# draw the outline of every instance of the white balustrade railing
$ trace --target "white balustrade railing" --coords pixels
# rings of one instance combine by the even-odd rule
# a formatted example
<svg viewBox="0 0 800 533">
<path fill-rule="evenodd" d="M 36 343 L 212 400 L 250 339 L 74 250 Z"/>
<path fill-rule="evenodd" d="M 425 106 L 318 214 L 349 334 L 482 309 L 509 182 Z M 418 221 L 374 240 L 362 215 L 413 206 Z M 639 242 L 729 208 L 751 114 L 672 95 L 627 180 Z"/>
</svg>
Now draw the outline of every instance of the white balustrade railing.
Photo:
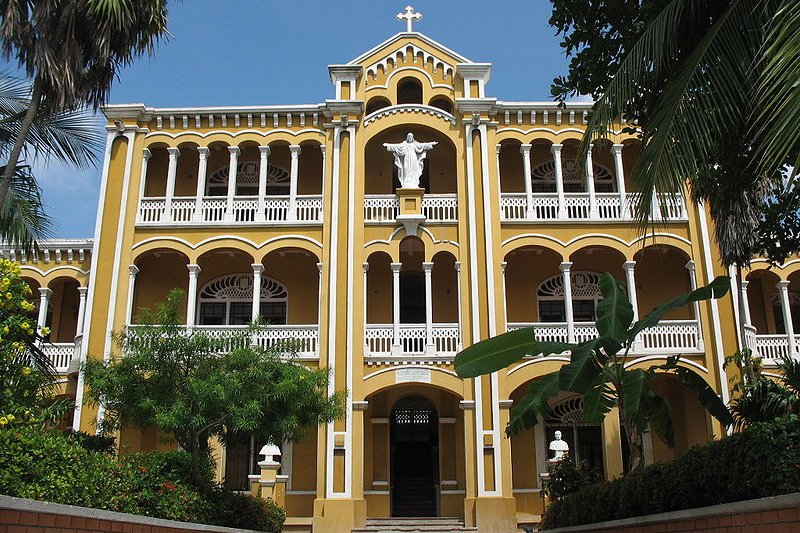
<svg viewBox="0 0 800 533">
<path fill-rule="evenodd" d="M 457 222 L 458 218 L 457 202 L 457 198 L 455 194 L 449 194 L 429 195 L 427 194 L 423 196 L 421 205 L 422 213 L 425 217 L 428 223 L 448 223 Z"/>
<path fill-rule="evenodd" d="M 689 351 L 693 352 L 698 350 L 699 336 L 697 321 L 692 320 L 666 320 L 651 328 L 644 330 L 639 336 L 643 350 L 673 354 L 681 353 Z M 541 342 L 568 342 L 568 326 L 565 322 L 547 323 L 537 322 L 539 323 L 509 323 L 507 327 L 508 331 L 533 326 L 535 338 Z M 594 322 L 576 322 L 574 326 L 575 342 L 580 343 L 597 337 L 598 331 Z"/>
<path fill-rule="evenodd" d="M 137 224 L 144 225 L 203 225 L 207 224 L 224 225 L 233 225 L 259 223 L 273 224 L 282 223 L 322 224 L 323 204 L 321 195 L 308 195 L 296 196 L 294 219 L 289 211 L 290 205 L 289 196 L 282 196 L 269 196 L 265 198 L 263 218 L 258 215 L 259 202 L 256 196 L 244 196 L 234 197 L 232 205 L 232 217 L 227 217 L 228 203 L 226 197 L 214 196 L 200 198 L 199 217 L 195 217 L 197 202 L 195 198 L 180 197 L 172 199 L 168 217 L 166 213 L 166 199 L 162 197 L 141 198 L 137 215 Z"/>
<path fill-rule="evenodd" d="M 746 347 L 752 351 L 754 355 L 757 355 L 757 331 L 755 327 L 751 325 L 744 325 L 744 329 L 745 343 Z"/>
<path fill-rule="evenodd" d="M 501 193 L 500 206 L 501 221 L 528 221 L 561 220 L 566 222 L 592 220 L 615 220 L 634 221 L 633 207 L 638 203 L 639 193 L 627 193 L 625 205 L 622 205 L 619 193 L 596 193 L 595 200 L 597 214 L 593 217 L 590 208 L 590 198 L 588 193 L 564 193 L 564 216 L 559 218 L 559 206 L 557 193 L 533 193 L 529 216 L 526 194 L 522 193 Z M 687 221 L 686 205 L 683 197 L 679 195 L 659 194 L 656 198 L 654 210 L 656 220 L 677 221 Z"/>
<path fill-rule="evenodd" d="M 366 356 L 388 356 L 392 355 L 394 329 L 391 324 L 367 324 L 365 334 Z M 427 341 L 425 324 L 400 324 L 399 331 L 400 355 L 405 356 L 421 356 L 426 354 L 426 347 Z M 432 339 L 434 346 L 434 356 L 454 356 L 458 350 L 459 342 L 459 330 L 457 324 L 432 324 Z"/>
<path fill-rule="evenodd" d="M 777 363 L 789 354 L 789 346 L 787 334 L 759 334 L 755 336 L 755 354 L 763 359 L 764 363 L 773 364 Z M 798 336 L 796 336 L 796 346 L 797 344 Z"/>
<path fill-rule="evenodd" d="M 317 325 L 268 325 L 253 334 L 252 341 L 263 348 L 270 348 L 280 345 L 287 350 L 305 358 L 316 358 L 319 354 L 319 329 Z M 248 326 L 194 326 L 196 330 L 212 337 L 223 337 L 234 332 L 242 333 L 247 331 Z"/>
<path fill-rule="evenodd" d="M 46 342 L 41 346 L 42 350 L 52 363 L 58 373 L 65 373 L 67 370 L 71 361 L 76 353 L 76 343 L 50 343 Z"/>
<path fill-rule="evenodd" d="M 394 223 L 399 213 L 399 197 L 393 195 L 366 195 L 364 199 L 364 221 L 370 223 Z"/>
</svg>

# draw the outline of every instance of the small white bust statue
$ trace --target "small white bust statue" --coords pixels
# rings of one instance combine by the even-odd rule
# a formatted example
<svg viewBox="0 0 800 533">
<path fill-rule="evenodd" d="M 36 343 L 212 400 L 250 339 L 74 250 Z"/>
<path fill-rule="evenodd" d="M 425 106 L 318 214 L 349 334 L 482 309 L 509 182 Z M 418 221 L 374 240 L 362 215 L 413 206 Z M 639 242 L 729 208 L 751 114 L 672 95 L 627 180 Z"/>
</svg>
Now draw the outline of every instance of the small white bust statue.
<svg viewBox="0 0 800 533">
<path fill-rule="evenodd" d="M 559 431 L 555 431 L 554 436 L 554 440 L 551 441 L 549 445 L 549 450 L 554 452 L 554 456 L 548 460 L 551 462 L 557 462 L 561 461 L 564 457 L 565 453 L 569 452 L 569 446 L 566 441 L 562 441 L 562 433 Z"/>
<path fill-rule="evenodd" d="M 408 133 L 405 141 L 400 143 L 384 143 L 384 147 L 394 155 L 394 162 L 398 169 L 398 177 L 401 184 L 401 188 L 418 188 L 423 168 L 423 160 L 425 159 L 427 151 L 432 149 L 438 142 L 416 142 L 412 133 Z"/>
</svg>

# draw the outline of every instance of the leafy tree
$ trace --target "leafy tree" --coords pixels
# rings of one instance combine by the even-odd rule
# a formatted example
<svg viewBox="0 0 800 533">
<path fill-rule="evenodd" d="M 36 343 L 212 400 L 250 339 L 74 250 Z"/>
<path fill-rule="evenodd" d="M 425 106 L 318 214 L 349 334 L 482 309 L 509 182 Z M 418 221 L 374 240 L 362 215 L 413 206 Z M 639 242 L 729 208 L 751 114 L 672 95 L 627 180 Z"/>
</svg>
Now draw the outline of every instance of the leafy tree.
<svg viewBox="0 0 800 533">
<path fill-rule="evenodd" d="M 36 321 L 30 316 L 35 307 L 29 300 L 32 290 L 21 277 L 19 266 L 10 260 L 0 258 L 0 427 L 46 423 L 61 417 L 69 408 L 68 402 L 53 401 L 52 397 L 57 377 L 56 371 L 48 357 L 41 351 L 41 344 L 48 331 L 37 332 Z"/>
<path fill-rule="evenodd" d="M 155 428 L 172 435 L 180 446 L 192 454 L 192 479 L 196 486 L 202 485 L 201 467 L 209 452 L 209 438 L 218 437 L 224 442 L 243 434 L 255 434 L 259 439 L 275 442 L 299 439 L 316 425 L 334 420 L 341 415 L 343 402 L 340 395 L 327 396 L 328 370 L 309 368 L 292 358 L 291 344 L 273 349 L 264 349 L 250 342 L 251 332 L 214 337 L 197 330 L 187 330 L 181 325 L 182 291 L 176 289 L 152 312 L 144 312 L 139 320 L 142 324 L 115 335 L 122 352 L 120 357 L 108 363 L 93 359 L 86 361 L 84 370 L 91 400 L 105 405 L 105 416 L 102 429 L 106 431 L 131 425 L 141 428 Z"/>
<path fill-rule="evenodd" d="M 620 122 L 641 135 L 642 147 L 639 164 L 634 169 L 634 179 L 643 192 L 637 209 L 642 223 L 652 218 L 652 192 L 678 192 L 688 183 L 694 199 L 708 201 L 715 224 L 715 235 L 724 265 L 746 266 L 759 239 L 757 228 L 771 197 L 785 194 L 779 171 L 786 163 L 800 169 L 800 134 L 796 127 L 800 114 L 800 93 L 795 89 L 800 70 L 796 59 L 800 41 L 800 4 L 793 0 L 606 0 L 597 3 L 580 0 L 553 0 L 552 23 L 563 36 L 562 46 L 572 58 L 567 76 L 554 79 L 552 94 L 559 99 L 578 93 L 590 94 L 597 99 L 584 140 L 607 136 L 608 128 Z"/>
<path fill-rule="evenodd" d="M 666 363 L 645 369 L 627 369 L 625 364 L 636 337 L 645 329 L 655 326 L 666 313 L 690 303 L 724 296 L 729 289 L 729 278 L 720 276 L 709 285 L 677 297 L 659 306 L 637 322 L 633 322 L 633 309 L 619 281 L 606 272 L 600 277 L 600 289 L 604 299 L 597 305 L 597 321 L 598 337 L 582 343 L 541 342 L 535 339 L 535 327 L 523 328 L 476 343 L 457 354 L 454 363 L 458 375 L 463 378 L 474 377 L 503 369 L 528 354 L 536 356 L 570 352 L 570 362 L 557 371 L 543 376 L 530 385 L 526 394 L 512 409 L 511 418 L 506 429 L 507 436 L 537 424 L 537 416 L 549 416 L 549 400 L 563 390 L 583 394 L 583 418 L 587 423 L 600 424 L 613 407 L 619 408 L 630 450 L 629 472 L 641 467 L 643 454 L 642 435 L 648 426 L 670 446 L 673 441 L 672 423 L 668 403 L 652 387 L 657 372 L 672 373 L 684 385 L 696 392 L 701 403 L 712 415 L 726 425 L 731 423 L 730 414 L 721 399 L 701 376 L 686 367 L 679 366 L 677 356 L 668 358 Z"/>
<path fill-rule="evenodd" d="M 0 206 L 4 206 L 12 178 L 24 149 L 28 132 L 37 116 L 51 116 L 88 105 L 96 108 L 106 101 L 110 87 L 120 68 L 129 64 L 140 55 L 152 52 L 154 43 L 166 34 L 167 9 L 165 0 L 0 0 L 0 50 L 5 58 L 16 60 L 32 81 L 30 104 L 23 114 L 0 183 Z"/>
<path fill-rule="evenodd" d="M 800 362 L 785 355 L 778 365 L 779 376 L 773 379 L 763 374 L 762 359 L 756 356 L 748 349 L 744 349 L 726 358 L 726 366 L 736 366 L 739 373 L 731 378 L 733 391 L 740 394 L 731 402 L 730 408 L 734 419 L 734 426 L 740 429 L 758 422 L 771 422 L 778 418 L 793 414 L 800 415 Z"/>
<path fill-rule="evenodd" d="M 52 158 L 69 163 L 78 168 L 90 166 L 94 161 L 103 141 L 100 131 L 93 124 L 90 116 L 80 110 L 59 112 L 53 115 L 36 114 L 25 137 L 24 151 L 34 158 L 47 160 Z M 52 226 L 44 212 L 40 189 L 29 165 L 18 163 L 10 178 L 8 194 L 0 211 L 0 240 L 29 249 L 37 241 L 50 236 Z M 15 139 L 20 133 L 22 119 L 31 105 L 29 83 L 11 76 L 0 74 L 0 158 L 7 156 Z M 6 165 L 0 165 L 0 173 L 4 172 Z"/>
</svg>

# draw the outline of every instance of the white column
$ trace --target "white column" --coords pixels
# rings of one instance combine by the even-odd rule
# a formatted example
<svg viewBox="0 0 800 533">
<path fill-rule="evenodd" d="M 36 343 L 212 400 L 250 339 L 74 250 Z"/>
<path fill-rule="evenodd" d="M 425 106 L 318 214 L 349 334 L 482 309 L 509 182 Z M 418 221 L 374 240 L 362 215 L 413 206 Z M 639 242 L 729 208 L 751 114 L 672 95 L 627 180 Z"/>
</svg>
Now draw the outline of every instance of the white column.
<svg viewBox="0 0 800 533">
<path fill-rule="evenodd" d="M 367 325 L 368 321 L 367 310 L 368 288 L 368 278 L 369 262 L 362 262 L 363 276 L 363 320 L 364 342 L 364 354 L 367 355 L 370 353 L 369 347 L 369 343 L 367 339 Z"/>
<path fill-rule="evenodd" d="M 319 333 L 321 325 L 321 319 L 323 311 L 322 304 L 322 296 L 323 286 L 322 282 L 323 270 L 323 263 L 320 262 L 316 263 L 318 271 L 318 300 L 317 335 L 318 335 L 315 352 L 316 356 L 319 357 L 320 348 L 319 341 Z M 330 301 L 327 305 L 331 305 Z"/>
<path fill-rule="evenodd" d="M 611 150 L 613 155 L 614 161 L 616 181 L 619 195 L 620 197 L 620 210 L 621 218 L 629 218 L 627 202 L 622 154 L 623 144 L 613 144 Z"/>
<path fill-rule="evenodd" d="M 263 264 L 259 263 L 255 263 L 251 265 L 253 272 L 253 279 L 252 314 L 251 319 L 254 323 L 258 318 L 260 314 L 260 297 L 262 281 L 262 274 L 264 270 Z"/>
<path fill-rule="evenodd" d="M 135 292 L 135 285 L 136 277 L 140 270 L 136 265 L 131 264 L 129 267 L 129 276 L 128 293 L 125 324 L 129 326 L 132 322 L 132 318 Z"/>
<path fill-rule="evenodd" d="M 749 306 L 749 298 L 747 290 L 749 283 L 750 282 L 746 280 L 742 280 L 741 285 L 741 299 L 744 307 L 743 312 L 744 320 L 746 325 L 752 325 L 752 324 Z"/>
<path fill-rule="evenodd" d="M 457 351 L 461 351 L 463 347 L 462 336 L 462 303 L 461 280 L 461 275 L 460 262 L 455 262 L 454 267 L 456 272 L 457 290 L 457 303 L 458 307 L 457 314 Z"/>
<path fill-rule="evenodd" d="M 258 205 L 255 220 L 257 222 L 264 222 L 266 219 L 265 213 L 266 209 L 266 196 L 268 169 L 268 160 L 271 153 L 271 148 L 268 146 L 259 146 L 260 156 L 258 195 Z"/>
<path fill-rule="evenodd" d="M 205 193 L 205 189 L 207 172 L 207 164 L 210 151 L 208 147 L 198 147 L 197 149 L 199 156 L 196 191 L 195 208 L 193 215 L 193 220 L 197 222 L 201 222 L 203 217 L 202 208 L 202 201 Z"/>
<path fill-rule="evenodd" d="M 142 168 L 140 176 L 140 181 L 139 198 L 140 200 L 145 197 L 146 185 L 147 172 L 149 161 L 152 155 L 151 151 L 149 149 L 145 148 L 142 155 Z"/>
<path fill-rule="evenodd" d="M 566 218 L 566 212 L 564 194 L 563 175 L 562 166 L 561 151 L 564 145 L 558 144 L 553 144 L 551 147 L 551 151 L 554 161 L 556 188 L 558 199 L 558 209 L 557 218 L 562 219 Z"/>
<path fill-rule="evenodd" d="M 593 171 L 592 148 L 591 143 L 588 147 L 587 155 L 585 164 L 586 184 L 587 191 L 589 195 L 589 218 L 595 220 L 599 218 L 599 214 L 597 204 Z"/>
<path fill-rule="evenodd" d="M 197 287 L 199 274 L 201 270 L 200 266 L 196 264 L 189 264 L 187 266 L 189 273 L 189 280 L 187 298 L 187 313 L 186 322 L 188 326 L 194 326 L 196 318 Z"/>
<path fill-rule="evenodd" d="M 47 313 L 49 304 L 50 297 L 51 297 L 53 292 L 50 288 L 43 287 L 39 288 L 40 296 L 40 300 L 37 321 L 37 327 L 41 335 L 42 328 L 46 326 Z"/>
<path fill-rule="evenodd" d="M 430 262 L 423 262 L 422 267 L 424 272 L 426 307 L 426 355 L 434 355 L 435 351 L 435 347 L 433 339 L 433 330 L 432 326 L 433 322 L 432 313 L 432 301 L 433 297 L 432 292 L 432 270 L 434 263 Z"/>
<path fill-rule="evenodd" d="M 227 203 L 226 207 L 225 220 L 229 222 L 233 222 L 235 218 L 234 215 L 233 205 L 236 188 L 238 161 L 238 157 L 240 153 L 240 149 L 237 147 L 228 147 L 230 155 L 228 178 L 227 197 Z"/>
<path fill-rule="evenodd" d="M 393 285 L 393 334 L 392 355 L 401 355 L 402 349 L 400 341 L 400 330 L 399 326 L 400 316 L 400 272 L 402 265 L 401 263 L 391 263 L 390 266 L 392 271 Z"/>
<path fill-rule="evenodd" d="M 172 214 L 171 207 L 175 191 L 175 185 L 177 169 L 177 161 L 180 156 L 180 152 L 179 148 L 169 147 L 167 150 L 169 157 L 167 180 L 166 187 L 164 220 L 168 222 L 172 220 Z"/>
<path fill-rule="evenodd" d="M 791 357 L 796 357 L 797 349 L 794 334 L 791 310 L 788 295 L 788 281 L 779 281 L 776 286 L 778 288 L 787 338 L 788 340 L 789 353 Z"/>
<path fill-rule="evenodd" d="M 79 302 L 78 315 L 76 329 L 76 337 L 82 336 L 83 332 L 85 319 L 86 301 L 87 297 L 88 289 L 87 287 L 78 287 L 79 297 Z"/>
<path fill-rule="evenodd" d="M 523 157 L 523 172 L 526 197 L 526 219 L 533 219 L 534 214 L 531 171 L 531 156 L 530 154 L 532 146 L 531 144 L 522 144 L 520 147 L 520 152 Z"/>
<path fill-rule="evenodd" d="M 700 306 L 699 302 L 693 302 L 693 315 L 697 325 L 698 342 L 697 347 L 699 351 L 704 351 L 704 344 L 702 326 L 700 315 Z M 685 266 L 689 274 L 691 292 L 697 289 L 696 266 L 694 260 L 689 260 Z"/>
<path fill-rule="evenodd" d="M 297 209 L 296 205 L 299 156 L 302 148 L 298 145 L 289 145 L 290 153 L 290 187 L 289 210 L 288 221 L 297 221 Z"/>
<path fill-rule="evenodd" d="M 570 270 L 573 263 L 571 262 L 563 262 L 559 265 L 562 272 L 564 295 L 565 312 L 567 323 L 567 335 L 569 343 L 575 343 L 575 330 L 572 301 L 571 280 L 571 274 Z"/>
<path fill-rule="evenodd" d="M 504 332 L 508 331 L 507 308 L 507 302 L 508 296 L 506 284 L 506 274 L 507 262 L 504 260 L 501 264 L 502 278 L 502 284 L 503 306 L 503 321 L 504 325 L 502 331 Z"/>
<path fill-rule="evenodd" d="M 623 268 L 625 272 L 626 282 L 628 290 L 628 297 L 633 310 L 633 322 L 638 321 L 639 317 L 637 293 L 636 292 L 635 269 L 636 261 L 627 261 L 623 263 Z M 637 337 L 633 343 L 633 349 L 636 351 L 641 351 L 643 345 L 640 337 Z"/>
</svg>

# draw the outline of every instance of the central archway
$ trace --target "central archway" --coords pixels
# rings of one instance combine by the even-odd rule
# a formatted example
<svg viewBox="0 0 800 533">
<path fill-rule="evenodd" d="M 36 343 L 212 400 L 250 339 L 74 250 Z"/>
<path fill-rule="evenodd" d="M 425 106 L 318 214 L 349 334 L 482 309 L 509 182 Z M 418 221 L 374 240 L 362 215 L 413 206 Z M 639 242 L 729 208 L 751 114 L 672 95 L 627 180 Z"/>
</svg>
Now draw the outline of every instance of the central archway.
<svg viewBox="0 0 800 533">
<path fill-rule="evenodd" d="M 392 477 L 391 498 L 391 515 L 398 517 L 428 517 L 437 516 L 437 488 L 439 484 L 439 443 L 437 410 L 431 401 L 421 396 L 407 396 L 397 402 L 392 410 L 390 420 L 390 456 Z"/>
</svg>

